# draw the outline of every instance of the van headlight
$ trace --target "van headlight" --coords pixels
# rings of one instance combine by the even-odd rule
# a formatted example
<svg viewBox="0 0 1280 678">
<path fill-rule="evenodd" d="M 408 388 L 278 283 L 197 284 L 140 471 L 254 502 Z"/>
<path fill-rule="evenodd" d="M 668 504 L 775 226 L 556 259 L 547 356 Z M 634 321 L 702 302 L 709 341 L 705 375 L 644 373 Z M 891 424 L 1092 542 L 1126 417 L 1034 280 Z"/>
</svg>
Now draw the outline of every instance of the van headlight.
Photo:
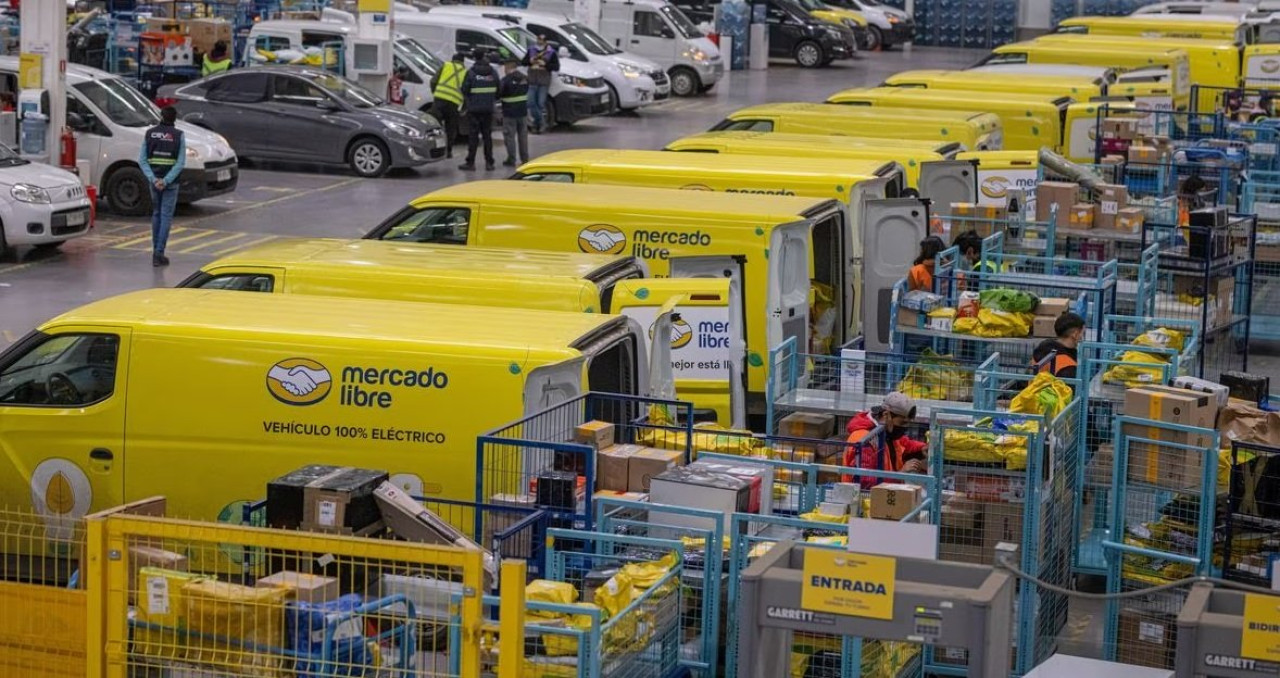
<svg viewBox="0 0 1280 678">
<path fill-rule="evenodd" d="M 193 161 L 198 162 L 201 160 L 201 156 L 197 149 L 190 146 L 188 146 L 185 152 L 187 161 Z"/>
<path fill-rule="evenodd" d="M 887 21 L 892 24 L 900 23 L 901 20 L 898 16 L 890 14 L 891 15 L 887 15 Z"/>
<path fill-rule="evenodd" d="M 12 197 L 20 202 L 38 204 L 51 204 L 51 199 L 48 191 L 40 187 L 23 183 L 18 183 L 13 186 L 10 192 Z"/>
<path fill-rule="evenodd" d="M 633 65 L 624 63 L 619 65 L 620 70 L 625 77 L 634 79 L 639 77 L 644 74 L 643 70 Z"/>
<path fill-rule="evenodd" d="M 586 87 L 585 82 L 581 79 L 571 75 L 565 74 L 559 74 L 560 81 L 565 85 L 579 87 Z"/>
<path fill-rule="evenodd" d="M 422 131 L 408 125 L 394 121 L 382 120 L 384 127 L 394 133 L 414 139 L 419 139 L 423 137 Z"/>
<path fill-rule="evenodd" d="M 685 55 L 694 61 L 703 62 L 708 60 L 708 55 L 704 51 L 695 48 L 686 52 Z"/>
</svg>

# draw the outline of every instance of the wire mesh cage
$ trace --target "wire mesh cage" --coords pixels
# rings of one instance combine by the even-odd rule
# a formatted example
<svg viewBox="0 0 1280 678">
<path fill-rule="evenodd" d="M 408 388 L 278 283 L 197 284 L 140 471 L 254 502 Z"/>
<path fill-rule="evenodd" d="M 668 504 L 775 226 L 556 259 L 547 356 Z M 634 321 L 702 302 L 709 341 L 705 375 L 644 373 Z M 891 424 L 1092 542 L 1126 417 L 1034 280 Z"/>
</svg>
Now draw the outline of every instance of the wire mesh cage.
<svg viewBox="0 0 1280 678">
<path fill-rule="evenodd" d="M 1275 488 L 1280 487 L 1280 448 L 1253 442 L 1233 440 L 1231 445 L 1225 537 L 1221 546 L 1223 578 L 1271 589 L 1276 561 L 1280 559 L 1280 501 Z"/>
<path fill-rule="evenodd" d="M 1112 537 L 1102 543 L 1108 555 L 1107 589 L 1109 593 L 1136 593 L 1193 575 L 1208 575 L 1214 572 L 1213 547 L 1215 535 L 1221 535 L 1217 503 L 1219 435 L 1212 429 L 1127 416 L 1116 417 L 1113 436 L 1116 454 L 1112 480 Z M 1156 592 L 1107 601 L 1104 641 L 1107 656 L 1124 663 L 1172 669 L 1176 631 L 1176 617 L 1186 596 L 1185 590 Z"/>
<path fill-rule="evenodd" d="M 88 614 L 83 574 L 86 534 L 84 519 L 52 514 L 47 515 L 19 509 L 2 509 L 0 513 L 0 635 L 0 675 L 28 675 L 32 673 L 69 678 L 86 674 L 86 626 Z"/>
</svg>

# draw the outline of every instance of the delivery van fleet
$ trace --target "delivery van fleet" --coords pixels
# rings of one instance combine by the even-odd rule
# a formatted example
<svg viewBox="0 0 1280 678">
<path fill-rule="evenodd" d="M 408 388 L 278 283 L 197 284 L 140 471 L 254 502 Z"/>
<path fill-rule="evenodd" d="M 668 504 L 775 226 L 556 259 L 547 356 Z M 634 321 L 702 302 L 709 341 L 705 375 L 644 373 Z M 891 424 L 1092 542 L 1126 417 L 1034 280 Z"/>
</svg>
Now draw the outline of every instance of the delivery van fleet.
<svg viewBox="0 0 1280 678">
<path fill-rule="evenodd" d="M 420 197 L 365 235 L 370 239 L 635 255 L 648 261 L 654 275 L 685 278 L 729 278 L 741 286 L 745 315 L 747 411 L 762 413 L 769 349 L 791 336 L 810 347 L 810 280 L 829 287 L 832 297 L 832 345 L 840 346 L 858 334 L 855 292 L 864 288 L 877 295 L 903 276 L 911 255 L 867 263 L 860 286 L 852 278 L 863 243 L 850 242 L 854 231 L 846 224 L 847 210 L 837 201 L 814 198 L 763 196 L 631 187 L 512 181 L 479 181 L 448 187 Z M 903 238 L 910 245 L 885 245 L 887 251 L 914 250 L 927 224 L 927 205 L 915 199 L 864 200 L 859 218 L 862 238 Z M 919 233 L 903 224 L 919 222 Z"/>
<path fill-rule="evenodd" d="M 1059 22 L 1055 33 L 1121 36 L 1147 38 L 1181 38 L 1229 41 L 1245 44 L 1255 42 L 1254 27 L 1243 22 L 1241 17 L 1217 15 L 1160 15 L 1156 14 L 1124 17 L 1100 16 L 1083 16 L 1067 18 Z"/>
<path fill-rule="evenodd" d="M 745 131 L 869 137 L 950 142 L 959 143 L 966 150 L 1000 150 L 1003 146 L 1003 134 L 999 116 L 980 110 L 876 111 L 871 109 L 820 103 L 792 102 L 749 106 L 730 113 L 726 118 L 712 127 L 710 131 Z"/>
<path fill-rule="evenodd" d="M 832 160 L 897 162 L 903 169 L 907 187 L 919 191 L 921 167 L 927 163 L 953 158 L 962 149 L 958 143 L 906 140 L 891 140 L 870 138 L 739 131 L 721 131 L 695 134 L 670 142 L 663 150 L 670 151 L 782 157 L 789 158 L 821 158 Z"/>
<path fill-rule="evenodd" d="M 1087 66 L 1149 72 L 1154 68 L 1163 68 L 1169 80 L 1162 83 L 1158 77 L 1138 79 L 1134 85 L 1147 82 L 1171 88 L 1173 110 L 1189 110 L 1192 83 L 1189 58 L 1186 52 L 1177 48 L 1143 49 L 1134 50 L 1130 45 L 1098 44 L 1091 47 L 1055 42 L 1037 41 L 1002 44 L 980 62 L 982 69 L 1015 65 L 1048 65 Z M 1120 92 L 1125 95 L 1138 97 L 1141 93 L 1140 89 L 1132 93 Z"/>
<path fill-rule="evenodd" d="M 644 330 L 634 321 L 620 316 L 280 294 L 245 294 L 189 289 L 151 289 L 97 301 L 55 317 L 0 353 L 0 447 L 11 462 L 0 466 L 0 490 L 10 497 L 31 497 L 41 515 L 76 516 L 149 496 L 165 495 L 170 514 L 206 520 L 238 516 L 243 502 L 263 497 L 267 481 L 307 464 L 353 465 L 387 469 L 411 494 L 471 501 L 475 494 L 475 440 L 482 433 L 590 390 L 642 395 L 648 388 Z M 660 330 L 670 332 L 669 314 Z"/>
<path fill-rule="evenodd" d="M 381 241 L 301 238 L 280 240 L 241 250 L 205 265 L 177 287 L 379 299 L 487 306 L 513 306 L 530 309 L 596 313 L 608 313 L 614 286 L 621 281 L 649 277 L 646 263 L 627 255 L 607 256 L 557 252 L 399 244 Z"/>
<path fill-rule="evenodd" d="M 889 77 L 883 83 L 883 87 L 894 87 L 947 90 L 982 91 L 1003 94 L 1041 95 L 1052 97 L 1069 97 L 1077 101 L 1086 101 L 1106 94 L 1107 83 L 1101 76 L 1058 76 L 1044 75 L 1028 78 L 1023 74 L 944 70 L 913 70 L 900 72 Z"/>
</svg>

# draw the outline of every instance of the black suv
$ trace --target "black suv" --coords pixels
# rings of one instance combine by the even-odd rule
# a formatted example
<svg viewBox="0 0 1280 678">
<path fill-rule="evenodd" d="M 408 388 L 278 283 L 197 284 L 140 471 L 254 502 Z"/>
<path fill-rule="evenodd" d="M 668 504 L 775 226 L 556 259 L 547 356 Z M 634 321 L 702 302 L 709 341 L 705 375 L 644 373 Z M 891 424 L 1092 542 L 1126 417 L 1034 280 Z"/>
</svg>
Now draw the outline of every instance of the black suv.
<svg viewBox="0 0 1280 678">
<path fill-rule="evenodd" d="M 825 66 L 837 59 L 853 58 L 857 48 L 851 30 L 814 18 L 794 0 L 764 0 L 753 4 L 753 10 L 758 6 L 764 6 L 766 21 L 769 27 L 770 58 L 794 58 L 799 65 L 809 68 Z M 706 0 L 676 0 L 672 2 L 695 22 L 714 22 L 714 8 L 717 3 Z"/>
</svg>

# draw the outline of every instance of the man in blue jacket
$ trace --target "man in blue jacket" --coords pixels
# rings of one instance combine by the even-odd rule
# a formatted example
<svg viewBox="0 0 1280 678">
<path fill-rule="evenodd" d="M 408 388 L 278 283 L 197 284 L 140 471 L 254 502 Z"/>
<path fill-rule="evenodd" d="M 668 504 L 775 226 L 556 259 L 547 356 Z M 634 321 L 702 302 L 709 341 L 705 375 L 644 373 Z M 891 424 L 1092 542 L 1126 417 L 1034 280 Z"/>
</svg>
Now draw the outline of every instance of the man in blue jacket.
<svg viewBox="0 0 1280 678">
<path fill-rule="evenodd" d="M 170 106 L 161 109 L 161 122 L 146 132 L 138 163 L 149 184 L 153 209 L 152 222 L 152 234 L 153 250 L 152 263 L 154 267 L 167 266 L 169 262 L 165 252 L 179 193 L 179 178 L 185 166 L 186 148 L 183 132 L 176 128 L 176 109 Z"/>
<path fill-rule="evenodd" d="M 468 139 L 468 153 L 465 163 L 459 166 L 460 170 L 475 171 L 475 159 L 479 142 L 483 140 L 486 170 L 491 171 L 495 169 L 492 134 L 493 117 L 496 106 L 499 79 L 483 51 L 479 51 L 476 55 L 474 65 L 468 70 L 462 86 L 462 92 L 465 98 L 464 105 L 470 128 Z"/>
</svg>

